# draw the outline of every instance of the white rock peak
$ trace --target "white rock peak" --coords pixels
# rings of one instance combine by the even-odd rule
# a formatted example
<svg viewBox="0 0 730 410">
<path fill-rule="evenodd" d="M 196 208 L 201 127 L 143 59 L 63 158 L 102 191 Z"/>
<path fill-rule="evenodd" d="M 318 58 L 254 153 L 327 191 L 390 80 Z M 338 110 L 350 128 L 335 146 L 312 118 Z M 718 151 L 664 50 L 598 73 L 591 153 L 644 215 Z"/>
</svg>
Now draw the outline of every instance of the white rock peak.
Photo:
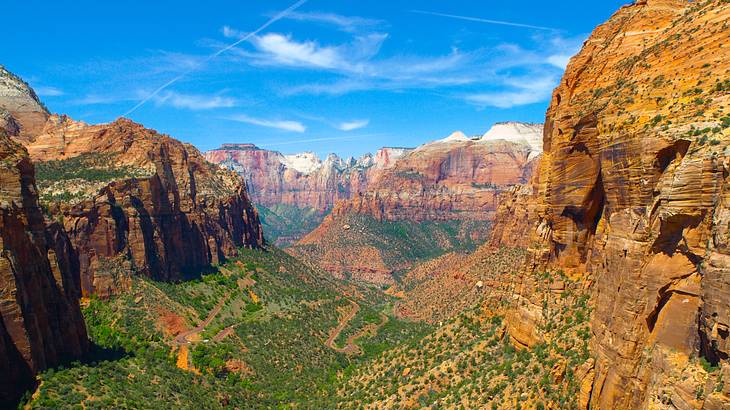
<svg viewBox="0 0 730 410">
<path fill-rule="evenodd" d="M 288 155 L 284 155 L 281 162 L 287 167 L 295 170 L 303 174 L 308 175 L 322 167 L 322 162 L 314 152 L 304 152 L 302 153 Z"/>
<path fill-rule="evenodd" d="M 541 154 L 543 150 L 543 124 L 535 124 L 516 122 L 504 122 L 496 124 L 480 138 L 480 141 L 486 142 L 498 140 L 503 140 L 527 145 L 531 147 L 530 159 L 531 159 Z"/>
</svg>

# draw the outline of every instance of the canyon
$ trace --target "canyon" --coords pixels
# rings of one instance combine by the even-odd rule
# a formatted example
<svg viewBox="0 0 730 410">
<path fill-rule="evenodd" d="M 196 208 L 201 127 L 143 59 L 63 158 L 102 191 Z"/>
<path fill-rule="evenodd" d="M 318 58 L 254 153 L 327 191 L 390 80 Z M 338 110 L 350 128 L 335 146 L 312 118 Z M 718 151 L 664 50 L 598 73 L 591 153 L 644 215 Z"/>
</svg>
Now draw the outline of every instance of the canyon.
<svg viewBox="0 0 730 410">
<path fill-rule="evenodd" d="M 208 163 L 197 149 L 125 119 L 102 125 L 90 125 L 48 112 L 35 93 L 26 83 L 3 68 L 0 72 L 0 105 L 2 141 L 2 241 L 3 257 L 0 261 L 3 289 L 2 330 L 3 364 L 8 366 L 2 380 L 2 400 L 10 401 L 34 382 L 33 375 L 38 371 L 81 356 L 89 346 L 79 306 L 79 297 L 107 297 L 128 290 L 133 276 L 140 275 L 163 281 L 180 280 L 237 254 L 241 247 L 260 247 L 264 242 L 258 216 L 239 177 Z"/>
<path fill-rule="evenodd" d="M 23 392 L 35 385 L 35 373 L 59 365 L 64 361 L 79 358 L 88 351 L 89 343 L 78 303 L 81 292 L 79 281 L 79 265 L 78 256 L 62 228 L 56 223 L 46 225 L 38 200 L 33 166 L 24 148 L 10 139 L 5 130 L 0 128 L 0 250 L 0 338 L 0 406 L 11 406 Z"/>
<path fill-rule="evenodd" d="M 551 97 L 544 124 L 500 122 L 483 135 L 471 137 L 459 132 L 414 148 L 385 148 L 357 159 L 307 153 L 287 155 L 248 144 L 228 144 L 207 153 L 124 118 L 94 126 L 49 112 L 28 84 L 0 68 L 0 390 L 0 404 L 14 405 L 26 391 L 30 408 L 62 406 L 131 407 L 164 403 L 190 408 L 351 408 L 730 409 L 730 248 L 730 179 L 730 60 L 728 56 L 730 1 L 636 0 L 596 28 L 571 60 Z M 118 355 L 98 362 L 90 353 L 99 348 Z"/>
<path fill-rule="evenodd" d="M 379 284 L 394 284 L 394 274 L 412 269 L 417 263 L 448 252 L 473 250 L 488 239 L 491 224 L 495 217 L 501 194 L 529 181 L 542 152 L 541 134 L 542 124 L 497 123 L 483 136 L 470 138 L 458 131 L 443 139 L 419 146 L 396 160 L 391 167 L 375 175 L 365 191 L 337 203 L 321 224 L 289 249 L 293 255 L 312 262 L 340 277 L 349 277 Z"/>
</svg>

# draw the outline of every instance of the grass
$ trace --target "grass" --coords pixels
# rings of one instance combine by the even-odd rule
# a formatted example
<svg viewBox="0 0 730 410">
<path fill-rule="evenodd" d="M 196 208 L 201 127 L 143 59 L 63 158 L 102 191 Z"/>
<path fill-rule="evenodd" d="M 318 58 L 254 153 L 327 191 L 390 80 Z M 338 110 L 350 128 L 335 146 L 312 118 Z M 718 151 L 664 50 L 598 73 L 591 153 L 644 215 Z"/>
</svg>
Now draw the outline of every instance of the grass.
<svg viewBox="0 0 730 410">
<path fill-rule="evenodd" d="M 29 406 L 33 408 L 75 407 L 80 408 L 156 408 L 162 401 L 167 406 L 183 408 L 288 408 L 293 406 L 307 408 L 331 408 L 340 374 L 373 356 L 423 332 L 425 325 L 391 319 L 375 337 L 362 338 L 365 356 L 348 357 L 325 346 L 329 331 L 339 323 L 337 308 L 350 306 L 349 296 L 363 307 L 359 319 L 348 324 L 345 330 L 348 334 L 358 331 L 361 325 L 380 320 L 381 314 L 389 313 L 390 299 L 376 290 L 333 279 L 329 274 L 311 269 L 276 248 L 264 250 L 241 250 L 242 255 L 215 270 L 180 283 L 162 283 L 139 277 L 134 277 L 131 292 L 106 300 L 92 299 L 83 310 L 90 337 L 97 348 L 83 361 L 46 371 L 39 376 L 43 383 Z M 176 336 L 161 317 L 174 316 L 189 330 L 197 325 L 223 300 L 221 312 L 189 346 L 190 363 L 199 373 L 176 368 L 177 347 L 171 342 Z M 211 339 L 229 325 L 233 329 L 230 335 L 218 342 Z"/>
</svg>

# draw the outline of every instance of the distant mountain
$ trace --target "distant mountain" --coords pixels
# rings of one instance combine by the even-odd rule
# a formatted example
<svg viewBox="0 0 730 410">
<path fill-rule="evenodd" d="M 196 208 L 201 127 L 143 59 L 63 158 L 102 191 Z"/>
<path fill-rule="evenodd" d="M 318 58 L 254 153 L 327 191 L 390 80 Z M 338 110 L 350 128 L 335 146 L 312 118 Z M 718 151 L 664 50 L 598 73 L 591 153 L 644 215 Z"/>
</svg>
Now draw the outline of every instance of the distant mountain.
<svg viewBox="0 0 730 410">
<path fill-rule="evenodd" d="M 337 201 L 352 198 L 355 194 L 365 191 L 370 182 L 379 172 L 390 167 L 410 149 L 403 148 L 382 148 L 375 155 L 367 154 L 357 159 L 353 158 L 342 159 L 333 153 L 323 160 L 310 152 L 288 155 L 275 151 L 261 149 L 252 144 L 225 144 L 218 149 L 206 152 L 205 156 L 209 161 L 239 173 L 245 180 L 252 199 L 259 209 L 268 238 L 278 244 L 283 245 L 294 242 L 319 224 L 327 213 L 329 213 Z"/>
<path fill-rule="evenodd" d="M 339 276 L 350 276 L 377 283 L 392 283 L 394 273 L 412 268 L 414 263 L 454 250 L 470 250 L 486 240 L 499 203 L 500 194 L 514 186 L 528 182 L 542 149 L 540 142 L 542 130 L 541 125 L 516 123 L 497 124 L 483 136 L 469 137 L 458 131 L 443 139 L 427 143 L 405 153 L 390 166 L 372 174 L 367 189 L 346 200 L 338 202 L 322 224 L 291 248 L 291 252 L 315 263 Z"/>
</svg>

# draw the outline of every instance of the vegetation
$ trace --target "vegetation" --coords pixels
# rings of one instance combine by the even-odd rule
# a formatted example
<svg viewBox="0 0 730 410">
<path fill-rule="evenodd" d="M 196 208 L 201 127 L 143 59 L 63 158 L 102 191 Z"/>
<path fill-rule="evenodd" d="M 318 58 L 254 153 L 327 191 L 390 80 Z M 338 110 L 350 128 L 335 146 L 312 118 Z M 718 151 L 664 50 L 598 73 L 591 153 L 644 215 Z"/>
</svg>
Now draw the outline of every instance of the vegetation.
<svg viewBox="0 0 730 410">
<path fill-rule="evenodd" d="M 374 335 L 364 335 L 360 340 L 364 354 L 351 357 L 324 346 L 329 333 L 339 322 L 338 307 L 350 306 L 350 299 L 363 306 L 361 318 L 346 325 L 344 332 L 354 334 L 362 324 L 381 318 L 390 299 L 378 291 L 334 280 L 327 273 L 312 270 L 279 250 L 272 248 L 265 250 L 242 250 L 241 256 L 212 271 L 179 283 L 161 283 L 135 276 L 131 291 L 107 300 L 91 299 L 83 309 L 90 336 L 95 345 L 94 351 L 86 360 L 47 371 L 40 375 L 42 383 L 37 395 L 30 402 L 31 408 L 45 408 L 82 406 L 86 408 L 158 408 L 160 401 L 171 407 L 192 408 L 270 408 L 296 406 L 311 408 L 327 408 L 332 399 L 338 374 L 364 360 L 424 332 L 427 325 L 405 322 L 390 316 L 386 325 Z M 204 325 L 200 332 L 187 337 L 188 343 L 179 343 L 180 332 Z M 218 306 L 221 310 L 211 318 L 211 314 Z"/>
<path fill-rule="evenodd" d="M 63 202 L 67 203 L 87 199 L 98 192 L 100 188 L 111 181 L 136 177 L 143 177 L 148 175 L 147 171 L 130 166 L 116 164 L 115 155 L 94 153 L 87 153 L 68 159 L 39 162 L 35 163 L 36 179 L 39 189 L 41 203 L 46 204 L 53 202 Z"/>
<path fill-rule="evenodd" d="M 279 246 L 287 246 L 291 244 L 316 228 L 322 221 L 328 212 L 321 212 L 315 209 L 307 207 L 303 208 L 286 204 L 278 204 L 268 207 L 259 205 L 257 207 L 262 225 L 268 241 Z"/>
</svg>

